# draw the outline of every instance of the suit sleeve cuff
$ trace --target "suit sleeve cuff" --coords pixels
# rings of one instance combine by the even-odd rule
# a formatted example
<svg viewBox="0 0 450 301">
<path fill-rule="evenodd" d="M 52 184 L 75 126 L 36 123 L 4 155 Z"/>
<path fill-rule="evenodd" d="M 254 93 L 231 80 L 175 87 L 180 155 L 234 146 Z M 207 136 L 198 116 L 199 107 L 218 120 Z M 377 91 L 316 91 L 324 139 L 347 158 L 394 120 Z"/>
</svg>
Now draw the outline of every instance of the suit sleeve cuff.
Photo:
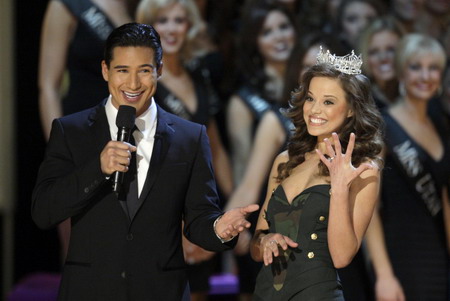
<svg viewBox="0 0 450 301">
<path fill-rule="evenodd" d="M 220 237 L 216 230 L 216 226 L 217 222 L 221 219 L 223 215 L 219 215 L 221 216 L 218 216 L 214 222 L 213 226 L 215 234 L 217 237 L 222 243 L 226 243 L 231 241 L 236 237 L 232 237 L 228 239 L 224 239 Z"/>
</svg>

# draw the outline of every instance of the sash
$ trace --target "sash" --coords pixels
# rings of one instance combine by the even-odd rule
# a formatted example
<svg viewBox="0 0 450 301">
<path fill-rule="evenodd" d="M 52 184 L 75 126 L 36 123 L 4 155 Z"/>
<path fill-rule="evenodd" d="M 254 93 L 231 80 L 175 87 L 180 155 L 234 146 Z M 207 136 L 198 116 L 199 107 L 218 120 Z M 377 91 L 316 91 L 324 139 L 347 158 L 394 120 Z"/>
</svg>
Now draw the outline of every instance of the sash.
<svg viewBox="0 0 450 301">
<path fill-rule="evenodd" d="M 422 200 L 431 216 L 435 217 L 442 209 L 442 203 L 438 187 L 432 173 L 429 169 L 428 155 L 423 154 L 422 159 L 419 153 L 423 152 L 410 138 L 400 125 L 386 112 L 384 115 L 386 124 L 386 145 L 387 149 L 404 175 L 412 190 Z"/>
<path fill-rule="evenodd" d="M 284 113 L 285 109 L 281 107 L 278 105 L 273 105 L 273 110 L 282 125 L 284 130 L 286 134 L 286 138 L 284 142 L 280 151 L 283 151 L 287 149 L 287 144 L 291 135 L 292 135 L 295 129 L 295 127 L 291 119 L 285 116 Z"/>
<path fill-rule="evenodd" d="M 114 28 L 114 26 L 108 18 L 95 4 L 88 0 L 77 0 L 73 1 L 65 0 L 61 0 L 69 9 L 79 20 L 80 22 L 84 23 L 89 30 L 101 41 L 105 41 L 108 36 Z"/>
<path fill-rule="evenodd" d="M 109 23 L 106 16 L 96 7 L 92 6 L 81 14 L 80 20 L 87 24 L 90 29 L 102 40 L 105 41 L 114 28 Z"/>
<path fill-rule="evenodd" d="M 186 120 L 192 120 L 194 115 L 190 113 L 187 108 L 182 101 L 172 94 L 166 89 L 164 89 L 164 96 L 160 98 L 159 97 L 157 98 L 162 100 L 162 105 L 165 109 L 173 114 L 178 116 Z M 157 92 L 162 92 L 162 85 L 158 86 L 159 91 Z"/>
<path fill-rule="evenodd" d="M 195 112 L 189 111 L 184 102 L 175 95 L 166 87 L 161 83 L 159 84 L 154 97 L 156 102 L 165 110 L 186 120 L 188 120 L 208 126 L 209 120 L 216 108 L 212 109 L 211 106 L 218 106 L 213 102 L 218 100 L 218 99 L 211 86 L 205 78 L 205 72 L 200 73 L 196 71 L 188 70 L 190 76 L 194 85 L 195 95 L 197 99 L 197 108 Z"/>
<path fill-rule="evenodd" d="M 266 111 L 270 110 L 272 107 L 270 103 L 266 100 L 259 96 L 250 89 L 251 88 L 245 87 L 243 87 L 239 89 L 237 93 L 241 98 L 255 117 L 255 119 L 260 120 Z"/>
</svg>

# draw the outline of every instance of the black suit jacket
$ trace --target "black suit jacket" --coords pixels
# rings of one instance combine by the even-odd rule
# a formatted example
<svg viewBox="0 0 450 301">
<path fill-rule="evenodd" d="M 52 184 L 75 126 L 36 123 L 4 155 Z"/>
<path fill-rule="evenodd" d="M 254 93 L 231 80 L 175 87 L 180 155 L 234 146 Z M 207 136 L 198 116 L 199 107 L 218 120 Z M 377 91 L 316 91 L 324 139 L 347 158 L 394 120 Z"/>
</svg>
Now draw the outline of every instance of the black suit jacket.
<svg viewBox="0 0 450 301">
<path fill-rule="evenodd" d="M 87 301 L 92 300 L 180 300 L 189 294 L 181 241 L 181 220 L 185 222 L 184 232 L 188 239 L 208 250 L 219 251 L 229 248 L 231 244 L 222 244 L 213 231 L 213 222 L 221 213 L 213 174 L 209 144 L 205 131 L 205 127 L 182 119 L 166 112 L 158 107 L 155 141 L 148 175 L 139 201 L 141 205 L 131 222 L 112 189 L 111 181 L 107 180 L 100 167 L 100 152 L 111 139 L 104 104 L 54 121 L 44 160 L 40 168 L 36 185 L 33 193 L 32 216 L 36 224 L 42 228 L 50 228 L 71 216 L 72 226 L 70 244 L 60 287 L 59 300 Z"/>
</svg>

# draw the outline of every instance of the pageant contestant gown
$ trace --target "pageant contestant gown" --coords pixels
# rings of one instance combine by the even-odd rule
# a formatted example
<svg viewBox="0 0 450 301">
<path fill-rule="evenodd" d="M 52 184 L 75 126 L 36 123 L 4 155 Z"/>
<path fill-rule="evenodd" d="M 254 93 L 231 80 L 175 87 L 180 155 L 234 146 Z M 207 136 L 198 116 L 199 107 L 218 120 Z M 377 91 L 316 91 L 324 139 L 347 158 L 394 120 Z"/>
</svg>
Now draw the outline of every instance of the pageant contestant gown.
<svg viewBox="0 0 450 301">
<path fill-rule="evenodd" d="M 103 58 L 103 50 L 106 39 L 115 26 L 107 15 L 97 6 L 89 0 L 58 0 L 64 4 L 77 20 L 77 26 L 72 40 L 69 46 L 67 58 L 67 68 L 69 76 L 69 84 L 67 93 L 62 102 L 63 110 L 63 114 L 66 115 L 80 111 L 95 106 L 103 99 L 109 95 L 107 83 L 103 79 L 101 71 L 101 62 Z"/>
<path fill-rule="evenodd" d="M 290 248 L 274 259 L 272 264 L 268 266 L 263 266 L 257 278 L 254 296 L 255 301 L 269 300 L 274 301 L 281 301 L 294 300 L 298 301 L 315 300 L 327 300 L 340 301 L 344 300 L 340 281 L 336 270 L 333 265 L 327 242 L 327 233 L 330 197 L 330 185 L 326 184 L 310 186 L 294 198 L 290 205 L 281 184 L 273 192 L 266 213 L 266 219 L 269 225 L 269 232 L 280 233 L 299 243 L 298 248 L 294 249 Z"/>
<path fill-rule="evenodd" d="M 382 182 L 380 215 L 382 219 L 387 249 L 394 271 L 403 288 L 407 301 L 436 300 L 449 300 L 449 258 L 443 214 L 441 210 L 433 216 L 427 208 L 424 202 L 415 191 L 404 172 L 396 162 L 392 154 L 389 150 L 386 155 L 385 165 L 383 169 Z M 444 154 L 439 160 L 435 160 L 419 145 L 411 138 L 401 126 L 387 111 L 383 115 L 386 126 L 386 144 L 389 145 L 388 149 L 395 147 L 390 138 L 394 136 L 400 136 L 410 143 L 408 155 L 403 158 L 408 161 L 409 166 L 417 166 L 417 162 L 428 169 L 436 184 L 436 189 L 439 195 L 443 187 L 450 182 L 450 136 L 440 111 L 430 116 L 432 120 L 444 146 Z"/>
</svg>

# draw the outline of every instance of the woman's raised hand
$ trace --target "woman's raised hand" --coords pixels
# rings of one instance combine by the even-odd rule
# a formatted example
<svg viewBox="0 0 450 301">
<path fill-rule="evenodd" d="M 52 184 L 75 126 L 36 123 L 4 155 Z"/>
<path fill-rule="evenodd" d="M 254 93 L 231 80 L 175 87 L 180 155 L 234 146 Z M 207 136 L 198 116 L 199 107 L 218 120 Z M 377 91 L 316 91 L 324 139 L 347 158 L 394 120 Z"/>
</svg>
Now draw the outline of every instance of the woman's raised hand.
<svg viewBox="0 0 450 301">
<path fill-rule="evenodd" d="M 359 176 L 365 170 L 377 168 L 376 164 L 366 162 L 361 164 L 356 169 L 352 164 L 352 154 L 355 142 L 355 134 L 351 133 L 348 145 L 345 153 L 343 153 L 339 138 L 337 134 L 333 132 L 332 136 L 334 144 L 334 150 L 330 140 L 331 139 L 324 139 L 328 153 L 331 158 L 326 158 L 322 152 L 318 149 L 316 149 L 321 161 L 327 166 L 330 174 L 331 185 L 334 187 L 341 185 L 345 185 L 349 187 L 353 180 Z"/>
</svg>

